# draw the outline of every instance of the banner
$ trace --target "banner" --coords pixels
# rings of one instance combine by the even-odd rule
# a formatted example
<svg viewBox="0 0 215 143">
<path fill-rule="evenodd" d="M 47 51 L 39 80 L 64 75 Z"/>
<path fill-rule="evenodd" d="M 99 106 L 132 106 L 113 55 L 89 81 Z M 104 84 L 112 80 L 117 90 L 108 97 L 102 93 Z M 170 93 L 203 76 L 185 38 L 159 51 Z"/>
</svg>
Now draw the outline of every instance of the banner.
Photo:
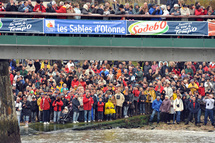
<svg viewBox="0 0 215 143">
<path fill-rule="evenodd" d="M 209 34 L 207 35 L 211 36 L 215 36 L 215 21 L 208 21 L 208 27 L 209 31 L 208 32 Z"/>
<path fill-rule="evenodd" d="M 44 33 L 43 30 L 43 19 L 38 19 L 18 18 L 14 19 L 16 18 L 1 18 L 0 21 L 0 32 L 11 33 Z"/>
<path fill-rule="evenodd" d="M 45 25 L 44 31 L 45 33 L 56 34 L 98 34 L 103 35 L 101 34 L 116 35 L 126 35 L 127 31 L 126 30 L 126 21 L 122 20 L 61 20 L 45 19 L 44 22 L 44 27 Z"/>
<path fill-rule="evenodd" d="M 183 21 L 179 22 L 181 21 L 127 21 L 127 35 L 166 35 L 185 36 L 208 36 L 208 22 L 203 22 Z"/>
</svg>

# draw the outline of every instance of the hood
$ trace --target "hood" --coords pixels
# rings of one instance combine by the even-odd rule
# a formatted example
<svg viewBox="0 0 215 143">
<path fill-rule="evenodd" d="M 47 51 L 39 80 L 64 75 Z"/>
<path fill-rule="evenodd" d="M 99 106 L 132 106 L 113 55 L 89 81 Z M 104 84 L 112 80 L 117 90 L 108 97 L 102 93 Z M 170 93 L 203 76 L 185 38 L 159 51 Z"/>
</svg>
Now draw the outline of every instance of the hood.
<svg viewBox="0 0 215 143">
<path fill-rule="evenodd" d="M 139 5 L 136 3 L 134 3 L 134 8 L 137 6 Z"/>
<path fill-rule="evenodd" d="M 84 4 L 83 8 L 87 10 L 88 12 L 88 5 L 86 4 Z"/>
<path fill-rule="evenodd" d="M 51 8 L 52 6 L 49 2 L 47 5 L 48 8 Z"/>
</svg>

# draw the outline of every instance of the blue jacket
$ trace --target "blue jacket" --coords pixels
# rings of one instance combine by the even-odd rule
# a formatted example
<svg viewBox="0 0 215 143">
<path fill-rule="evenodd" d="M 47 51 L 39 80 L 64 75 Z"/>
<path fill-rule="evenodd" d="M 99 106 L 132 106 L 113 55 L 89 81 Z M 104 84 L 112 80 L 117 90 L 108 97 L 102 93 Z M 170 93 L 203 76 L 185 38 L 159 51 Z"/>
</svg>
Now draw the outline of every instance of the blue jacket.
<svg viewBox="0 0 215 143">
<path fill-rule="evenodd" d="M 157 10 L 151 7 L 149 10 L 149 14 L 152 15 L 162 15 L 163 13 L 161 9 L 160 9 L 156 11 Z M 151 18 L 151 20 L 158 21 L 162 20 L 160 19 L 162 18 Z"/>
<path fill-rule="evenodd" d="M 99 75 L 101 76 L 102 73 L 106 74 L 104 75 L 106 76 L 110 73 L 106 70 L 105 72 L 102 70 Z"/>
<path fill-rule="evenodd" d="M 156 111 L 160 112 L 160 107 L 162 103 L 162 102 L 161 98 L 158 102 L 157 99 L 155 99 L 152 104 L 152 109 L 156 110 Z"/>
</svg>

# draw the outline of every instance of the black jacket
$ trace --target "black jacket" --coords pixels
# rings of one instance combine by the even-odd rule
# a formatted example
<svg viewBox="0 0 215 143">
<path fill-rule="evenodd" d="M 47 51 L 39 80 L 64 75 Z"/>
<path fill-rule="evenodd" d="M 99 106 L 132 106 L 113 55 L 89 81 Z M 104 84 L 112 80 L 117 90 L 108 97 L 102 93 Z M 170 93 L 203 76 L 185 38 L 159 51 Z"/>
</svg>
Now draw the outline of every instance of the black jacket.
<svg viewBox="0 0 215 143">
<path fill-rule="evenodd" d="M 36 112 L 38 109 L 37 101 L 35 100 L 36 101 L 31 101 L 31 110 L 32 112 Z"/>
<path fill-rule="evenodd" d="M 124 101 L 124 106 L 128 106 L 127 102 L 129 101 L 129 95 L 124 95 L 125 100 Z"/>
<path fill-rule="evenodd" d="M 79 112 L 79 110 L 78 106 L 80 106 L 80 103 L 78 99 L 76 98 L 75 97 L 72 101 L 72 104 L 73 112 Z"/>
<path fill-rule="evenodd" d="M 200 104 L 197 102 L 195 102 L 195 109 L 193 106 L 193 102 L 191 102 L 188 104 L 188 108 L 190 112 L 195 114 L 196 113 L 198 112 L 200 108 Z"/>
<path fill-rule="evenodd" d="M 94 102 L 93 107 L 93 109 L 96 109 L 97 107 L 97 102 L 98 104 L 97 98 L 94 94 L 92 97 Z"/>
<path fill-rule="evenodd" d="M 62 108 L 61 108 L 63 112 L 63 108 L 64 110 L 65 106 L 68 106 L 68 100 L 64 98 L 63 100 L 63 98 L 61 99 L 63 103 L 63 104 Z"/>
<path fill-rule="evenodd" d="M 146 99 L 146 95 L 145 95 L 140 92 L 139 97 L 139 103 L 141 104 L 145 103 Z M 141 100 L 144 100 L 144 102 L 141 102 Z"/>
<path fill-rule="evenodd" d="M 22 112 L 24 116 L 30 116 L 31 114 L 31 103 L 28 101 L 24 102 L 22 102 Z M 26 105 L 26 106 L 25 107 L 25 105 Z"/>
<path fill-rule="evenodd" d="M 18 11 L 18 8 L 14 5 L 16 4 L 11 5 L 10 2 L 9 2 L 6 7 L 6 11 Z"/>
</svg>

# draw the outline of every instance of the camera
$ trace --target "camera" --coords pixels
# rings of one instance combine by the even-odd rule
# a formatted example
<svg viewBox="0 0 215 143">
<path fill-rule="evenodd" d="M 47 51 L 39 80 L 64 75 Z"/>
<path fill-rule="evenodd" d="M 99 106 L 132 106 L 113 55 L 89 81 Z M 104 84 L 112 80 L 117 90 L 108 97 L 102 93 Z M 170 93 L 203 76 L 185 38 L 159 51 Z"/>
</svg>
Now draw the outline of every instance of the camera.
<svg viewBox="0 0 215 143">
<path fill-rule="evenodd" d="M 179 104 L 175 105 L 179 108 Z"/>
</svg>

